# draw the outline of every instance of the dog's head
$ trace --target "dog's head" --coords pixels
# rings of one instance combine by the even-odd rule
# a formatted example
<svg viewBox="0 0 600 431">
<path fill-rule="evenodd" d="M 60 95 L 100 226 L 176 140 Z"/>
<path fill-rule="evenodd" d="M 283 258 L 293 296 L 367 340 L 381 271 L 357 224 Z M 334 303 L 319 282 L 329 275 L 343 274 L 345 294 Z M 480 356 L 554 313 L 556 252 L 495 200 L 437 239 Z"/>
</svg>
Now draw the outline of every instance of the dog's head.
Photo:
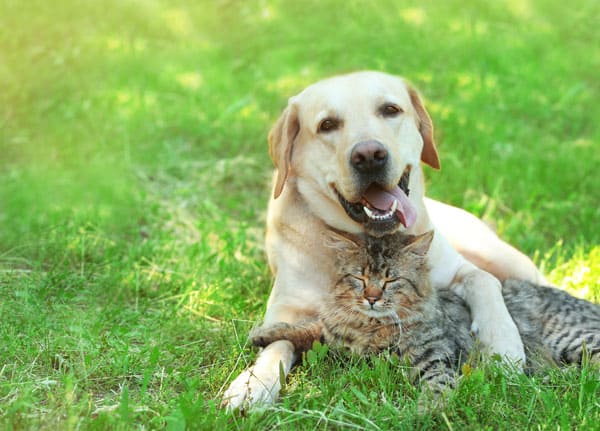
<svg viewBox="0 0 600 431">
<path fill-rule="evenodd" d="M 364 231 L 372 235 L 378 236 L 394 232 L 400 228 L 409 229 L 416 221 L 419 202 L 423 193 L 420 160 L 437 169 L 440 165 L 433 139 L 433 129 L 431 120 L 417 92 L 401 78 L 377 72 L 358 72 L 317 82 L 289 100 L 288 105 L 269 134 L 270 153 L 277 169 L 274 191 L 275 199 L 281 194 L 287 181 L 293 178 L 299 191 L 313 212 L 334 228 L 350 232 Z"/>
</svg>

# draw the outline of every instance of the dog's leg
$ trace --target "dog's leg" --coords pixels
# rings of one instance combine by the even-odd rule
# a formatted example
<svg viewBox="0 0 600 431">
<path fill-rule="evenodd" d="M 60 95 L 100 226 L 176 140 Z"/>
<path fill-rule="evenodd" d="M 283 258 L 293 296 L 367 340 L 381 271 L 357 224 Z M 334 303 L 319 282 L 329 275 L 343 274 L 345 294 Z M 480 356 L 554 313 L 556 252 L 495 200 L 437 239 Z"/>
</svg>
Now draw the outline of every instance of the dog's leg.
<svg viewBox="0 0 600 431">
<path fill-rule="evenodd" d="M 254 365 L 240 374 L 230 385 L 223 397 L 223 403 L 229 411 L 239 410 L 243 411 L 257 405 L 272 403 L 277 399 L 282 383 L 289 372 L 295 360 L 294 347 L 292 343 L 286 340 L 280 340 L 269 345 L 260 352 Z"/>
<path fill-rule="evenodd" d="M 470 262 L 466 262 L 459 270 L 454 281 L 453 287 L 459 295 L 463 297 L 469 306 L 472 318 L 472 330 L 477 334 L 487 352 L 497 354 L 517 367 L 522 368 L 525 362 L 525 354 L 523 344 L 517 328 L 504 303 L 501 291 L 501 284 L 494 276 L 475 267 Z"/>
<path fill-rule="evenodd" d="M 260 351 L 255 364 L 240 374 L 230 385 L 223 397 L 223 405 L 230 411 L 238 410 L 245 411 L 261 404 L 267 404 L 275 402 L 279 394 L 281 387 L 297 357 L 294 344 L 287 340 L 279 340 L 270 344 Z M 291 306 L 286 303 L 270 303 L 266 312 L 264 322 L 264 326 L 289 323 L 293 324 L 308 319 L 314 319 L 317 311 L 304 307 Z M 310 304 L 310 297 L 303 297 L 300 292 L 297 298 L 291 297 L 291 303 Z M 318 296 L 312 295 L 313 299 Z"/>
</svg>

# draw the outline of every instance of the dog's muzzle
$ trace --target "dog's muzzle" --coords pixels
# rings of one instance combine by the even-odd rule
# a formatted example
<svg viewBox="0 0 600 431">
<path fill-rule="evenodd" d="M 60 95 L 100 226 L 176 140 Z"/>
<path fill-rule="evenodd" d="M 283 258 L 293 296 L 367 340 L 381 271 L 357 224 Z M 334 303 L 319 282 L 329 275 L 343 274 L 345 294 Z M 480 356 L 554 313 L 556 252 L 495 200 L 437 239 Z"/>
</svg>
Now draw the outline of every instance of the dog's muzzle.
<svg viewBox="0 0 600 431">
<path fill-rule="evenodd" d="M 411 167 L 407 166 L 396 186 L 390 190 L 383 188 L 379 182 L 371 182 L 366 188 L 358 202 L 351 202 L 344 198 L 338 190 L 333 186 L 340 203 L 350 218 L 364 226 L 366 232 L 371 235 L 380 236 L 395 232 L 401 225 L 409 229 L 416 220 L 416 209 L 408 198 L 410 191 L 408 187 L 410 176 Z"/>
</svg>

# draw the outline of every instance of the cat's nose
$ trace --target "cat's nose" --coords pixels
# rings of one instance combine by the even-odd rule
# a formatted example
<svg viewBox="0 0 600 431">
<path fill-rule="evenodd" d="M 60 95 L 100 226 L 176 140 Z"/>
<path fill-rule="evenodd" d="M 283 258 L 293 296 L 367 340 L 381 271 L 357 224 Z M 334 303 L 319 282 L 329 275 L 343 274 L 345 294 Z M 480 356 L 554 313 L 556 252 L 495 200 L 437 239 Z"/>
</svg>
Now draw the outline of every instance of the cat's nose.
<svg viewBox="0 0 600 431">
<path fill-rule="evenodd" d="M 373 305 L 382 297 L 378 296 L 367 296 L 366 298 L 370 305 Z"/>
<path fill-rule="evenodd" d="M 370 286 L 365 289 L 364 294 L 364 298 L 368 301 L 370 305 L 372 305 L 376 302 L 381 299 L 383 291 L 379 288 L 371 286 Z"/>
</svg>

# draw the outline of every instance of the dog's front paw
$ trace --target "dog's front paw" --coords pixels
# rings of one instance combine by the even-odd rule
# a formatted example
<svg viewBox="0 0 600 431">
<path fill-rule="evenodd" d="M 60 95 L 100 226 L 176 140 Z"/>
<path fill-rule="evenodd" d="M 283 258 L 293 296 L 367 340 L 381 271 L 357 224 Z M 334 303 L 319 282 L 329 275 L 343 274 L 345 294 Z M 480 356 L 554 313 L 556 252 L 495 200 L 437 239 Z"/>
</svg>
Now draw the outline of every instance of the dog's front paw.
<svg viewBox="0 0 600 431">
<path fill-rule="evenodd" d="M 254 365 L 239 375 L 224 393 L 222 405 L 230 411 L 239 410 L 243 412 L 262 404 L 270 404 L 276 401 L 287 374 L 295 359 L 293 344 L 285 340 L 279 340 L 269 345 L 260 352 Z"/>
<path fill-rule="evenodd" d="M 236 411 L 244 412 L 254 407 L 275 402 L 281 388 L 279 376 L 275 375 L 262 375 L 260 376 L 255 374 L 254 368 L 250 368 L 243 372 L 233 381 L 225 392 L 223 398 L 222 406 L 231 412 Z"/>
<path fill-rule="evenodd" d="M 493 322 L 489 319 L 474 319 L 472 323 L 471 330 L 478 338 L 481 342 L 483 349 L 490 354 L 496 354 L 500 356 L 502 360 L 520 369 L 524 366 L 526 357 L 522 341 L 517 328 L 510 316 L 507 321 L 501 322 Z"/>
</svg>

